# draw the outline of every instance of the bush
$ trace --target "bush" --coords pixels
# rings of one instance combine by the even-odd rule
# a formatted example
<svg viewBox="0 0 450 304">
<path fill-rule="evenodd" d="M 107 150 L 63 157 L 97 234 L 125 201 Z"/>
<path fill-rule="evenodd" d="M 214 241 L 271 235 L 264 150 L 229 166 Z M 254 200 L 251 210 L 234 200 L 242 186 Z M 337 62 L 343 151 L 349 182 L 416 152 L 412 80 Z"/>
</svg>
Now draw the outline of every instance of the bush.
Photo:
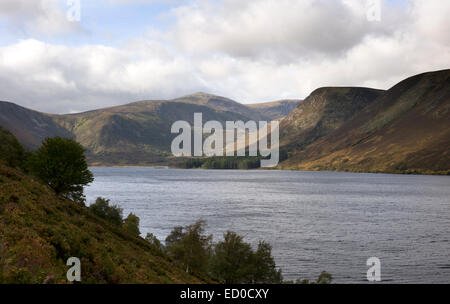
<svg viewBox="0 0 450 304">
<path fill-rule="evenodd" d="M 324 285 L 331 284 L 333 280 L 333 279 L 332 275 L 325 271 L 323 271 L 319 276 L 317 280 L 318 281 L 310 281 L 306 279 L 302 280 L 301 279 L 297 279 L 295 282 L 295 284 L 305 284 L 303 285 L 310 284 L 315 284 Z M 294 282 L 292 281 L 285 281 L 282 283 L 287 284 L 294 284 Z"/>
<path fill-rule="evenodd" d="M 90 211 L 100 217 L 108 221 L 117 226 L 121 226 L 123 223 L 123 210 L 119 206 L 115 205 L 110 206 L 109 204 L 110 200 L 99 197 L 95 200 L 97 201 L 89 207 Z"/>
<path fill-rule="evenodd" d="M 13 134 L 6 130 L 0 127 L 0 161 L 4 161 L 8 166 L 15 168 L 23 168 L 27 153 L 23 147 L 20 144 Z"/>
<path fill-rule="evenodd" d="M 261 241 L 258 246 L 257 250 L 253 251 L 250 245 L 243 241 L 243 237 L 231 231 L 227 232 L 224 236 L 224 240 L 212 246 L 212 240 L 213 236 L 205 234 L 206 221 L 200 220 L 194 224 L 186 227 L 175 227 L 166 239 L 166 246 L 167 252 L 172 258 L 176 260 L 189 272 L 201 273 L 210 275 L 214 279 L 221 283 L 230 284 L 274 284 L 282 282 L 282 276 L 281 271 L 276 269 L 275 263 L 271 253 L 272 248 L 268 243 Z"/>
<path fill-rule="evenodd" d="M 88 170 L 88 166 L 84 154 L 84 148 L 74 140 L 66 138 L 57 137 L 46 139 L 41 147 L 30 159 L 30 170 L 46 184 L 52 188 L 56 193 L 65 197 L 84 204 L 85 198 L 83 192 L 83 187 L 93 181 L 93 174 Z"/>
<path fill-rule="evenodd" d="M 134 236 L 138 237 L 140 236 L 139 225 L 140 220 L 139 217 L 138 217 L 132 213 L 130 213 L 126 219 L 124 221 L 123 227 L 124 227 L 126 231 L 127 231 Z"/>
<path fill-rule="evenodd" d="M 271 254 L 272 247 L 267 243 L 263 241 L 260 242 L 256 251 L 254 252 L 249 244 L 244 242 L 242 237 L 235 233 L 229 231 L 224 236 L 224 240 L 215 246 L 214 254 L 212 260 L 212 274 L 219 282 L 227 284 L 277 284 L 282 282 L 282 275 L 280 270 L 277 270 L 274 260 Z"/>
<path fill-rule="evenodd" d="M 166 248 L 169 255 L 181 263 L 182 267 L 190 274 L 192 271 L 204 273 L 208 272 L 208 265 L 210 254 L 212 235 L 206 235 L 204 234 L 206 222 L 201 219 L 194 224 L 186 227 L 176 227 L 166 239 Z"/>
<path fill-rule="evenodd" d="M 229 231 L 224 236 L 224 240 L 215 245 L 214 254 L 212 261 L 212 274 L 220 283 L 229 284 L 251 283 L 252 277 L 253 253 L 251 246 L 243 241 L 243 238 L 235 233 Z"/>
<path fill-rule="evenodd" d="M 281 270 L 277 270 L 275 262 L 271 254 L 272 246 L 264 241 L 260 241 L 257 249 L 254 254 L 254 258 L 253 283 L 260 284 L 280 284 L 283 280 Z"/>
<path fill-rule="evenodd" d="M 164 246 L 162 245 L 160 241 L 156 236 L 151 233 L 147 233 L 145 240 L 146 240 L 154 246 L 160 250 L 164 252 L 165 250 Z"/>
</svg>

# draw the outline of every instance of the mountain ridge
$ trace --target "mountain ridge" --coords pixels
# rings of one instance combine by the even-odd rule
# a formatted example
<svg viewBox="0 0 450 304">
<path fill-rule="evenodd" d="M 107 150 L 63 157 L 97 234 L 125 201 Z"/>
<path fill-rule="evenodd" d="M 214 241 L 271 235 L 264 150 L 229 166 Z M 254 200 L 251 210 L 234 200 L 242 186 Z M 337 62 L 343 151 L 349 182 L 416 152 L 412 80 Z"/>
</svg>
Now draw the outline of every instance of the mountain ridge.
<svg viewBox="0 0 450 304">
<path fill-rule="evenodd" d="M 410 77 L 400 82 L 388 90 L 365 108 L 356 116 L 328 135 L 314 142 L 303 149 L 293 151 L 291 157 L 279 166 L 283 169 L 349 171 L 366 172 L 411 173 L 440 174 L 447 174 L 450 170 L 450 70 L 441 70 L 433 72 L 424 73 Z"/>
<path fill-rule="evenodd" d="M 278 168 L 282 169 L 374 172 L 444 174 L 449 171 L 450 105 L 450 69 L 424 73 L 407 78 L 386 91 L 362 87 L 324 87 L 316 89 L 303 101 L 291 101 L 281 100 L 276 102 L 250 105 L 243 105 L 227 98 L 200 92 L 170 100 L 144 100 L 118 106 L 65 115 L 47 114 L 27 109 L 8 102 L 0 102 L 0 125 L 11 131 L 28 149 L 37 148 L 41 140 L 48 136 L 73 137 L 87 149 L 87 157 L 90 165 L 148 165 L 165 163 L 172 158 L 170 144 L 176 135 L 170 134 L 171 123 L 182 119 L 192 124 L 194 113 L 202 112 L 204 121 L 215 120 L 220 122 L 241 120 L 280 119 L 280 146 L 285 156 Z M 277 118 L 281 114 L 295 104 L 295 108 L 286 116 Z"/>
<path fill-rule="evenodd" d="M 205 93 L 196 93 L 171 100 L 143 100 L 122 105 L 69 114 L 51 114 L 43 113 L 29 109 L 10 103 L 0 103 L 0 124 L 11 131 L 28 150 L 37 149 L 44 138 L 57 136 L 74 138 L 87 149 L 87 157 L 90 164 L 131 165 L 145 165 L 163 162 L 171 156 L 170 149 L 171 141 L 176 136 L 170 133 L 172 123 L 179 120 L 183 120 L 193 124 L 194 113 L 202 112 L 204 121 L 216 120 L 222 123 L 226 121 L 271 120 L 281 115 L 274 110 L 268 115 L 227 98 Z"/>
</svg>

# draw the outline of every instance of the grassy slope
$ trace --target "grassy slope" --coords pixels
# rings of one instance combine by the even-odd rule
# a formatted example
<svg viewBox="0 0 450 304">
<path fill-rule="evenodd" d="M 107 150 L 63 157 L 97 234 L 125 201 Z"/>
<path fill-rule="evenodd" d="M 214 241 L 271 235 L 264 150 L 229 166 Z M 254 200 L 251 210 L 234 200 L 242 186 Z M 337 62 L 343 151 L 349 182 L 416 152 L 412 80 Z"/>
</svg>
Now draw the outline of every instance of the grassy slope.
<svg viewBox="0 0 450 304">
<path fill-rule="evenodd" d="M 113 164 L 149 164 L 164 161 L 165 157 L 170 156 L 170 146 L 173 139 L 178 134 L 171 134 L 171 126 L 174 121 L 184 120 L 193 125 L 194 113 L 203 113 L 203 121 L 216 120 L 223 122 L 237 119 L 248 120 L 246 116 L 233 112 L 219 110 L 208 106 L 178 101 L 143 101 L 127 105 L 72 115 L 56 116 L 55 120 L 73 133 L 77 141 L 89 150 L 88 158 L 90 163 Z"/>
<path fill-rule="evenodd" d="M 14 135 L 25 148 L 31 150 L 39 148 L 42 141 L 47 137 L 52 137 L 59 136 L 73 138 L 73 135 L 64 128 L 57 124 L 50 115 L 24 108 L 12 103 L 0 101 L 0 125 L 14 134 Z"/>
<path fill-rule="evenodd" d="M 204 121 L 216 120 L 222 122 L 240 120 L 268 120 L 272 118 L 256 110 L 226 98 L 203 93 L 198 93 L 172 100 L 141 101 L 121 106 L 107 108 L 71 115 L 51 115 L 30 110 L 10 103 L 0 102 L 0 123 L 15 134 L 21 143 L 31 150 L 37 148 L 45 137 L 61 136 L 74 138 L 88 149 L 88 159 L 90 164 L 117 165 L 144 165 L 165 161 L 166 157 L 171 156 L 170 147 L 172 140 L 176 135 L 170 133 L 172 123 L 179 120 L 184 120 L 193 124 L 194 113 L 202 112 Z"/>
<path fill-rule="evenodd" d="M 0 283 L 41 283 L 45 282 L 66 283 L 65 275 L 68 268 L 65 263 L 68 258 L 73 256 L 82 259 L 82 283 L 200 283 L 200 280 L 187 274 L 182 270 L 174 266 L 166 256 L 143 239 L 137 238 L 93 215 L 87 209 L 73 202 L 59 198 L 48 188 L 15 169 L 0 165 Z"/>
<path fill-rule="evenodd" d="M 35 180 L 18 169 L 11 168 L 22 165 L 23 149 L 12 134 L 0 127 L 0 277 L 0 283 L 66 283 L 65 275 L 68 268 L 65 264 L 68 258 L 73 256 L 82 259 L 82 283 L 201 283 L 199 279 L 191 276 L 175 266 L 166 255 L 141 238 L 134 237 L 121 228 L 115 226 L 94 215 L 85 207 L 68 200 L 57 197 L 51 189 Z"/>
<path fill-rule="evenodd" d="M 411 77 L 395 86 L 363 110 L 360 114 L 337 130 L 315 142 L 303 150 L 299 150 L 289 159 L 279 166 L 283 169 L 318 170 L 330 170 L 364 172 L 418 173 L 433 174 L 447 174 L 450 170 L 450 70 L 428 73 Z"/>
</svg>

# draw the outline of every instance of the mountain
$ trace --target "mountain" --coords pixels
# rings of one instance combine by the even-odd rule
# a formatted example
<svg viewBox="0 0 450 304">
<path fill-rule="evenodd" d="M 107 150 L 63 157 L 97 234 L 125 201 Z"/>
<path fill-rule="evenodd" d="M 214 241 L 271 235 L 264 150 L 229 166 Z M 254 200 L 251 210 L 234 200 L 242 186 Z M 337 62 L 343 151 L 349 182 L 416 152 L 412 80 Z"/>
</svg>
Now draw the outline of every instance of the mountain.
<svg viewBox="0 0 450 304">
<path fill-rule="evenodd" d="M 300 100 L 296 100 L 290 99 L 292 100 L 281 100 L 273 102 L 262 103 L 256 104 L 252 104 L 246 105 L 250 108 L 257 111 L 266 117 L 270 117 L 270 120 L 279 119 L 286 116 L 290 114 L 293 109 L 302 101 Z"/>
<path fill-rule="evenodd" d="M 280 132 L 280 141 L 282 147 L 288 147 L 292 149 L 302 148 L 337 129 L 344 123 L 352 118 L 381 95 L 385 91 L 366 88 L 350 87 L 327 87 L 317 89 L 301 103 L 287 116 L 281 121 Z"/>
<path fill-rule="evenodd" d="M 285 169 L 346 171 L 367 172 L 424 173 L 449 174 L 450 167 L 450 70 L 420 74 L 406 79 L 384 93 L 362 110 L 355 117 L 325 136 L 314 141 L 310 145 L 304 146 L 291 150 L 289 159 L 280 164 L 280 168 Z M 294 111 L 286 120 L 293 124 L 301 124 L 307 115 L 298 115 L 298 111 Z M 295 136 L 291 136 L 288 129 L 284 129 L 288 138 L 295 139 Z M 295 144 L 295 140 L 287 143 Z"/>
<path fill-rule="evenodd" d="M 158 100 L 134 102 L 126 105 L 107 108 L 75 114 L 61 115 L 46 114 L 27 109 L 8 102 L 0 102 L 0 125 L 11 131 L 27 149 L 36 149 L 45 137 L 61 136 L 74 138 L 86 148 L 88 160 L 92 164 L 131 165 L 148 164 L 162 162 L 171 156 L 170 149 L 171 142 L 176 135 L 170 133 L 172 123 L 181 119 L 193 124 L 194 113 L 203 113 L 203 121 L 216 120 L 224 124 L 226 121 L 271 120 L 279 117 L 279 112 L 275 117 L 246 106 L 227 98 L 204 93 L 198 93 L 171 100 Z"/>
<path fill-rule="evenodd" d="M 235 113 L 241 116 L 246 118 L 246 120 L 252 120 L 256 121 L 263 120 L 270 120 L 274 118 L 269 115 L 265 115 L 261 113 L 261 112 L 250 107 L 239 103 L 230 99 L 205 93 L 200 92 L 194 94 L 185 96 L 180 98 L 174 99 L 173 102 L 179 102 L 206 106 L 214 109 L 218 111 Z"/>
<path fill-rule="evenodd" d="M 53 137 L 57 136 L 68 137 L 73 137 L 73 135 L 67 130 L 54 121 L 55 116 L 31 110 L 9 102 L 0 101 L 0 125 L 13 133 L 24 147 L 31 150 L 38 148 L 45 137 Z"/>
</svg>

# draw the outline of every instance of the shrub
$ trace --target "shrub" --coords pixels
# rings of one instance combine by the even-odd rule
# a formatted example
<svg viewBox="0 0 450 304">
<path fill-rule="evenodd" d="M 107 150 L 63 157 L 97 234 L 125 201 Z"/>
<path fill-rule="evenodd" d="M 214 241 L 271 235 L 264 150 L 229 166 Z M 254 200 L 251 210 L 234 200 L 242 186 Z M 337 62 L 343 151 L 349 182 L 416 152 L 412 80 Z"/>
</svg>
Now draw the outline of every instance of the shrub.
<svg viewBox="0 0 450 304">
<path fill-rule="evenodd" d="M 23 148 L 15 137 L 8 131 L 0 127 L 0 161 L 5 162 L 8 166 L 16 168 L 23 168 L 25 159 L 26 159 L 27 153 L 24 148 Z"/>
<path fill-rule="evenodd" d="M 110 206 L 109 204 L 110 200 L 99 197 L 98 196 L 95 203 L 90 206 L 89 208 L 93 213 L 117 226 L 121 226 L 123 222 L 123 210 L 119 206 L 115 205 Z"/>
<path fill-rule="evenodd" d="M 201 220 L 192 225 L 184 227 L 179 226 L 174 228 L 170 234 L 166 239 L 166 246 L 167 252 L 172 258 L 176 260 L 189 272 L 208 274 L 214 279 L 221 283 L 230 284 L 274 284 L 281 283 L 283 279 L 281 271 L 276 269 L 275 263 L 271 253 L 272 247 L 267 243 L 263 241 L 260 242 L 256 251 L 247 243 L 243 241 L 243 237 L 234 232 L 229 231 L 224 236 L 224 240 L 214 245 L 212 243 L 213 236 L 205 234 L 206 221 Z"/>
<path fill-rule="evenodd" d="M 160 241 L 156 236 L 151 233 L 147 233 L 147 234 L 145 238 L 146 240 L 157 248 L 162 251 L 165 251 L 165 249 L 163 245 L 162 245 Z"/>
<path fill-rule="evenodd" d="M 235 233 L 229 231 L 224 236 L 224 240 L 215 246 L 214 254 L 212 260 L 212 274 L 220 282 L 227 284 L 277 284 L 282 282 L 282 275 L 280 270 L 277 270 L 274 260 L 271 254 L 272 247 L 267 243 L 263 241 L 260 242 L 256 251 L 253 251 L 250 244 L 244 242 L 242 237 Z"/>
<path fill-rule="evenodd" d="M 138 237 L 140 236 L 139 225 L 140 220 L 139 217 L 138 217 L 132 213 L 130 213 L 126 219 L 124 221 L 123 227 L 124 227 L 126 231 L 127 231 L 134 236 Z"/>
<path fill-rule="evenodd" d="M 189 273 L 193 271 L 204 273 L 208 272 L 208 265 L 210 254 L 212 235 L 204 235 L 206 222 L 201 220 L 194 224 L 186 227 L 176 227 L 166 239 L 166 248 L 169 255 L 181 263 L 183 268 Z"/>
</svg>

